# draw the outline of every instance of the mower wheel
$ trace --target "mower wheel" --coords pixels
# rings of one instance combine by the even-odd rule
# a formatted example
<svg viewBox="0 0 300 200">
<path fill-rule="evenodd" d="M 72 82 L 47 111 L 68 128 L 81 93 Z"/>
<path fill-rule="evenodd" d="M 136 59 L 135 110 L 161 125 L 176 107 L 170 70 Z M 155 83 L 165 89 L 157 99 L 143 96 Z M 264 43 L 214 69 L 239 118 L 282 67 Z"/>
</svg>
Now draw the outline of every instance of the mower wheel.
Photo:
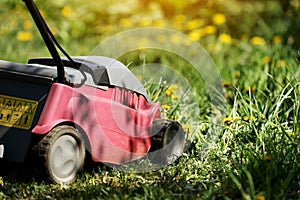
<svg viewBox="0 0 300 200">
<path fill-rule="evenodd" d="M 85 157 L 85 148 L 83 140 L 78 131 L 74 127 L 66 125 L 62 125 L 54 128 L 40 141 L 39 146 L 39 155 L 42 159 L 45 167 L 50 179 L 51 180 L 56 183 L 68 184 L 72 183 L 76 180 L 78 172 L 83 168 Z"/>
<path fill-rule="evenodd" d="M 152 142 L 150 152 L 148 157 L 149 157 L 152 163 L 163 165 L 172 163 L 182 155 L 184 148 L 184 132 L 181 126 L 178 122 L 164 119 L 157 119 L 153 122 L 152 131 Z"/>
</svg>

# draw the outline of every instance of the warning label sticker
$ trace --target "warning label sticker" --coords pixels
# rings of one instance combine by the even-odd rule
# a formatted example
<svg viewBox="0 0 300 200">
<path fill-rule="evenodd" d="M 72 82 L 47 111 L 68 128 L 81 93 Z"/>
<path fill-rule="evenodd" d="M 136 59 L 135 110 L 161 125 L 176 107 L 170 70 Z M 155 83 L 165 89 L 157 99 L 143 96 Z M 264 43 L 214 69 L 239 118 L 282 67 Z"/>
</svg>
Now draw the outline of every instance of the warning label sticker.
<svg viewBox="0 0 300 200">
<path fill-rule="evenodd" d="M 37 108 L 38 102 L 38 101 L 31 100 L 13 97 L 4 95 L 0 95 L 0 125 L 11 127 L 21 128 L 22 129 L 28 129 L 30 128 Z"/>
</svg>

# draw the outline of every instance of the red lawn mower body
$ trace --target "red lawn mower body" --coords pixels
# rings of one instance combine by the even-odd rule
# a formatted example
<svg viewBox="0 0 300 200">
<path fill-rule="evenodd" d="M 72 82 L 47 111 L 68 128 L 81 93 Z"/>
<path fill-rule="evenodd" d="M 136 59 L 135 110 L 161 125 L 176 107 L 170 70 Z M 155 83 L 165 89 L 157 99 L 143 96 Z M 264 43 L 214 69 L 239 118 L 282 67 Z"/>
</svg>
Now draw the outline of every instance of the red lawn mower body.
<svg viewBox="0 0 300 200">
<path fill-rule="evenodd" d="M 111 85 L 103 85 L 100 87 L 93 84 L 87 85 L 75 86 L 71 87 L 64 84 L 54 83 L 51 88 L 39 120 L 36 126 L 32 129 L 32 133 L 37 134 L 46 134 L 54 127 L 60 124 L 73 124 L 78 128 L 83 131 L 82 133 L 86 139 L 86 146 L 90 148 L 90 152 L 94 161 L 118 164 L 125 163 L 143 157 L 149 151 L 151 144 L 151 138 L 152 124 L 153 120 L 160 117 L 160 103 L 149 103 L 143 95 L 129 89 Z M 103 57 L 93 57 L 99 60 L 110 60 L 112 64 L 127 69 L 124 65 L 112 59 Z M 137 81 L 136 86 L 141 86 Z M 105 66 L 108 68 L 113 66 Z"/>
</svg>

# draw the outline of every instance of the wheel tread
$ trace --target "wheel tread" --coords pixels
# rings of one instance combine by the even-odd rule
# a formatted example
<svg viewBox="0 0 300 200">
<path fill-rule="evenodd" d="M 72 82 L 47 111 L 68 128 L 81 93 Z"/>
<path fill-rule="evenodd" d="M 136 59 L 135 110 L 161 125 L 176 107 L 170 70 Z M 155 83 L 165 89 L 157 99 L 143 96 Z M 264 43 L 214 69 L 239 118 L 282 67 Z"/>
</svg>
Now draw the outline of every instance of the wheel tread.
<svg viewBox="0 0 300 200">
<path fill-rule="evenodd" d="M 43 164 L 43 168 L 46 173 L 51 181 L 54 182 L 58 183 L 60 182 L 56 180 L 51 173 L 49 169 L 49 152 L 53 143 L 54 142 L 61 136 L 65 134 L 73 134 L 71 135 L 77 137 L 76 140 L 80 139 L 81 145 L 84 144 L 79 132 L 73 127 L 68 125 L 61 125 L 54 128 L 39 142 L 38 147 L 38 151 L 39 157 L 41 161 Z M 85 152 L 84 152 L 82 160 L 83 160 L 82 164 L 79 169 L 79 171 L 82 170 L 85 157 Z M 65 184 L 69 184 L 75 181 L 76 177 L 73 179 L 66 182 L 63 183 Z M 71 133 L 63 133 L 63 131 L 69 129 L 70 131 L 71 129 Z M 76 132 L 72 132 L 72 131 L 75 131 Z"/>
</svg>

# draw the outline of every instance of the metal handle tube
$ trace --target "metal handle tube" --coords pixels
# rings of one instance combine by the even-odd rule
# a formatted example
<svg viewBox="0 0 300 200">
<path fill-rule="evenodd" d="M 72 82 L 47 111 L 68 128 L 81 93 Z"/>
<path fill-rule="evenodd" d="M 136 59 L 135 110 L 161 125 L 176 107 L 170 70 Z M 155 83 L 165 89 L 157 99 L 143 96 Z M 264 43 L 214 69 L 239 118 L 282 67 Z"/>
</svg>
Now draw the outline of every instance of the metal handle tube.
<svg viewBox="0 0 300 200">
<path fill-rule="evenodd" d="M 35 22 L 40 33 L 50 53 L 53 58 L 55 63 L 57 67 L 57 81 L 60 83 L 64 83 L 65 81 L 65 74 L 63 64 L 59 54 L 48 32 L 41 15 L 35 4 L 33 0 L 22 0 L 25 2 L 26 6 L 30 13 L 32 17 Z"/>
</svg>

